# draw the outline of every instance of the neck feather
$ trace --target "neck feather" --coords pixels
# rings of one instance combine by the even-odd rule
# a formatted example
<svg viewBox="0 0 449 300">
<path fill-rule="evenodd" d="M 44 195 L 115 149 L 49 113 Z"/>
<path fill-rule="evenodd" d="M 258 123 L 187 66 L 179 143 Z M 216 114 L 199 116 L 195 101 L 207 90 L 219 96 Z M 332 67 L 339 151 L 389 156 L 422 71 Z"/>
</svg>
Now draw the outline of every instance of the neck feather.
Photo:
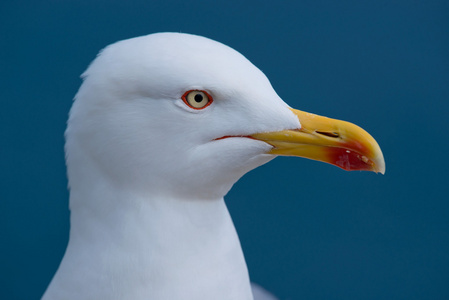
<svg viewBox="0 0 449 300">
<path fill-rule="evenodd" d="M 118 190 L 106 182 L 100 182 L 96 180 L 82 180 L 84 187 L 72 182 L 70 201 L 71 211 L 71 227 L 69 244 L 62 262 L 43 299 L 193 299 L 252 299 L 247 269 L 237 234 L 223 199 L 197 200 L 148 195 L 137 195 L 127 191 Z"/>
</svg>

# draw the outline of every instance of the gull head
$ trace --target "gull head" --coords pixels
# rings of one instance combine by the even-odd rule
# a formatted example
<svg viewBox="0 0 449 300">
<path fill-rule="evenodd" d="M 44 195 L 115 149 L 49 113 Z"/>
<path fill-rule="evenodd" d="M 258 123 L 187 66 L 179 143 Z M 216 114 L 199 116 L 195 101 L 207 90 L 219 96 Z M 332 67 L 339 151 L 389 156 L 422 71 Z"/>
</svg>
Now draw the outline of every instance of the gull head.
<svg viewBox="0 0 449 300">
<path fill-rule="evenodd" d="M 222 44 L 206 38 L 193 35 L 176 33 L 159 33 L 117 42 L 105 48 L 92 63 L 83 75 L 83 83 L 75 98 L 70 114 L 66 136 L 66 150 L 69 180 L 71 187 L 90 180 L 94 176 L 103 178 L 106 182 L 132 190 L 138 193 L 156 193 L 187 198 L 219 198 L 225 195 L 236 181 L 247 172 L 267 162 L 278 155 L 300 156 L 330 163 L 347 170 L 367 170 L 384 173 L 385 167 L 382 152 L 373 138 L 358 126 L 345 122 L 326 118 L 292 109 L 277 95 L 266 76 L 240 53 Z"/>
</svg>

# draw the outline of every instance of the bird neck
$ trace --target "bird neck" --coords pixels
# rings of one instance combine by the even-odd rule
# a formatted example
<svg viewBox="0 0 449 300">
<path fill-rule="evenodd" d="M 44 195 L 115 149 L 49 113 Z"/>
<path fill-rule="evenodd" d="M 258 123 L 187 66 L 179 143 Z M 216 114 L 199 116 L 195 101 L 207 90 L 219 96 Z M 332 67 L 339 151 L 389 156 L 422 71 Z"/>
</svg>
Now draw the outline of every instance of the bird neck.
<svg viewBox="0 0 449 300">
<path fill-rule="evenodd" d="M 236 231 L 223 199 L 197 200 L 159 196 L 141 195 L 117 189 L 105 182 L 98 184 L 98 177 L 95 186 L 88 180 L 82 180 L 86 186 L 72 186 L 70 199 L 71 213 L 70 239 L 65 255 L 57 272 L 43 299 L 225 299 L 252 299 L 247 268 Z"/>
</svg>

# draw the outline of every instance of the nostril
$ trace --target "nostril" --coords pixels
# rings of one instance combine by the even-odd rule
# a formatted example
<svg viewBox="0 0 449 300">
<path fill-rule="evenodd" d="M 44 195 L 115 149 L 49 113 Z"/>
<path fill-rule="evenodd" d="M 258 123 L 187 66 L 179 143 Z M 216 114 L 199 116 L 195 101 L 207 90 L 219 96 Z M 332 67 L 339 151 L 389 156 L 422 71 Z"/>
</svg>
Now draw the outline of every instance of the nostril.
<svg viewBox="0 0 449 300">
<path fill-rule="evenodd" d="M 316 133 L 326 136 L 333 138 L 337 138 L 341 136 L 336 132 L 330 132 L 316 131 Z"/>
</svg>

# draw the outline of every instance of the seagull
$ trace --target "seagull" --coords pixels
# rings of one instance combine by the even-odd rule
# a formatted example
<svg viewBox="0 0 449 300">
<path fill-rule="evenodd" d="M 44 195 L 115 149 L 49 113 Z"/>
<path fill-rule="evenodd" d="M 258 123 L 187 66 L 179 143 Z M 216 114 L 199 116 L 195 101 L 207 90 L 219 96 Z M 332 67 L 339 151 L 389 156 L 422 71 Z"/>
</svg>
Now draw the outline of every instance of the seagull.
<svg viewBox="0 0 449 300">
<path fill-rule="evenodd" d="M 380 147 L 371 135 L 354 124 L 293 109 L 279 97 L 264 74 L 240 53 L 225 45 L 201 36 L 177 33 L 157 33 L 117 42 L 105 48 L 82 75 L 83 81 L 71 108 L 66 133 L 65 150 L 70 193 L 70 236 L 67 248 L 59 267 L 42 299 L 107 299 L 196 300 L 200 299 L 231 300 L 274 299 L 259 288 L 253 292 L 240 242 L 223 198 L 236 181 L 246 173 L 280 155 L 303 157 L 332 164 L 346 170 L 361 170 L 385 173 L 385 163 Z"/>
</svg>

